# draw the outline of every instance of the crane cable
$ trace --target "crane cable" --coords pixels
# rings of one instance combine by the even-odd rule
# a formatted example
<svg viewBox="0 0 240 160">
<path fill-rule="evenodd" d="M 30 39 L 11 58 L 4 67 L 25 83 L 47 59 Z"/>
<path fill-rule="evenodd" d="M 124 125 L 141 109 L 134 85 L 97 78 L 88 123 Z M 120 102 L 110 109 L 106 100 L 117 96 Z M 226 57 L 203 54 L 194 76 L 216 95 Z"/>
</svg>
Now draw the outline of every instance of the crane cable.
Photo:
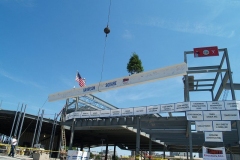
<svg viewBox="0 0 240 160">
<path fill-rule="evenodd" d="M 98 92 L 99 90 L 100 84 L 102 80 L 103 70 L 105 57 L 106 51 L 107 38 L 107 34 L 111 32 L 110 31 L 108 27 L 109 25 L 110 16 L 111 6 L 111 0 L 110 0 L 108 13 L 108 17 L 107 26 L 104 30 L 105 34 L 106 33 L 104 45 L 104 50 L 102 60 L 101 74 L 99 83 L 98 88 Z"/>
</svg>

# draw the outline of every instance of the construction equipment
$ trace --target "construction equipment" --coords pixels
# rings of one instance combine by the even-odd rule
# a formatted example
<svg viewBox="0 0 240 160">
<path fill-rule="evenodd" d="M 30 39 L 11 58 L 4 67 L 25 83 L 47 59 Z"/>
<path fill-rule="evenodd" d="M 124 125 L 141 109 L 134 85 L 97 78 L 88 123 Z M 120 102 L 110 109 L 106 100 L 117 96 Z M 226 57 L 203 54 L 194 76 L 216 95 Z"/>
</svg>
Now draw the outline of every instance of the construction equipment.
<svg viewBox="0 0 240 160">
<path fill-rule="evenodd" d="M 60 156 L 60 160 L 66 160 L 67 153 L 66 150 L 66 137 L 64 125 L 61 125 L 61 147 Z M 65 105 L 62 110 L 61 110 L 59 114 L 61 113 L 61 122 L 65 122 Z"/>
</svg>

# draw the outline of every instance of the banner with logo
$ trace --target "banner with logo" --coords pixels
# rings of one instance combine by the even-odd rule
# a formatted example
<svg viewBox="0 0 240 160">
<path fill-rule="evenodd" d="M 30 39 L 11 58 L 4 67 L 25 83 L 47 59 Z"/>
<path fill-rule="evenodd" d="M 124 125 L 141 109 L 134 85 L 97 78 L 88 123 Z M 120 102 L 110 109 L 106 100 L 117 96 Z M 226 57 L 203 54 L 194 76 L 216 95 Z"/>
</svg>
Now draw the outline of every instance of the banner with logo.
<svg viewBox="0 0 240 160">
<path fill-rule="evenodd" d="M 203 160 L 226 160 L 226 155 L 225 148 L 223 147 L 211 148 L 203 146 L 202 150 L 203 156 Z"/>
<path fill-rule="evenodd" d="M 175 110 L 176 112 L 181 111 L 186 111 L 190 110 L 190 102 L 182 102 L 180 103 L 176 103 L 175 106 Z"/>
<path fill-rule="evenodd" d="M 204 132 L 205 138 L 205 142 L 223 142 L 223 137 L 222 132 Z"/>
<path fill-rule="evenodd" d="M 222 120 L 239 120 L 239 111 L 237 110 L 233 110 L 229 111 L 221 111 Z"/>
<path fill-rule="evenodd" d="M 171 104 L 160 105 L 160 108 L 161 112 L 174 112 L 175 110 L 175 104 L 173 103 Z"/>
<path fill-rule="evenodd" d="M 111 115 L 110 113 L 111 117 L 121 116 L 121 114 L 122 110 L 120 109 L 114 109 L 116 110 L 111 110 Z"/>
<path fill-rule="evenodd" d="M 192 49 L 194 50 L 194 55 L 195 59 L 197 57 L 202 57 L 215 56 L 219 56 L 218 48 L 217 46 L 213 46 L 211 47 L 206 47 L 196 48 Z"/>
<path fill-rule="evenodd" d="M 111 112 L 109 111 L 111 110 L 101 110 L 100 117 L 110 117 Z"/>
<path fill-rule="evenodd" d="M 134 108 L 134 115 L 142 115 L 146 114 L 146 107 L 138 107 Z"/>
<path fill-rule="evenodd" d="M 161 113 L 172 112 L 186 112 L 186 114 L 187 120 L 194 121 L 201 121 L 201 120 L 205 121 L 228 120 L 240 120 L 239 109 L 240 111 L 240 101 L 207 101 L 209 102 L 203 101 L 198 101 L 194 102 L 182 102 L 166 104 L 155 105 L 139 107 L 126 108 L 109 110 L 82 111 L 78 111 L 70 113 L 66 115 L 66 120 L 70 120 L 74 118 L 86 118 L 109 117 L 114 117 L 129 116 L 140 115 Z"/>
<path fill-rule="evenodd" d="M 67 155 L 67 160 L 81 160 L 82 158 L 82 151 L 72 150 L 68 150 Z"/>
<path fill-rule="evenodd" d="M 90 154 L 89 152 L 80 151 L 74 150 L 68 150 L 67 155 L 67 160 L 89 160 Z"/>
<path fill-rule="evenodd" d="M 122 116 L 132 116 L 133 114 L 133 108 L 126 108 L 122 109 Z"/>
<path fill-rule="evenodd" d="M 81 118 L 81 112 L 80 112 L 76 111 L 78 112 L 73 112 L 73 118 Z"/>
<path fill-rule="evenodd" d="M 190 104 L 191 106 L 190 105 L 191 110 L 207 110 L 207 102 L 203 102 L 199 101 L 200 102 L 190 102 Z"/>
<path fill-rule="evenodd" d="M 100 110 L 95 110 L 97 111 L 90 111 L 90 117 L 100 117 L 101 113 Z"/>
<path fill-rule="evenodd" d="M 196 121 L 195 123 L 196 127 L 196 131 L 213 131 L 212 121 Z"/>
<path fill-rule="evenodd" d="M 89 160 L 90 154 L 89 152 L 83 152 L 82 159 L 83 160 Z"/>
<path fill-rule="evenodd" d="M 213 127 L 214 131 L 231 131 L 231 121 L 213 121 Z"/>
<path fill-rule="evenodd" d="M 208 104 L 208 110 L 225 110 L 224 105 L 224 101 L 210 101 L 206 103 Z"/>
<path fill-rule="evenodd" d="M 203 120 L 203 112 L 201 111 L 188 111 L 186 112 L 187 120 L 194 121 L 199 121 Z"/>
<path fill-rule="evenodd" d="M 231 101 L 225 101 L 225 109 L 228 110 L 240 110 L 240 101 L 233 100 Z"/>
<path fill-rule="evenodd" d="M 204 119 L 205 120 L 213 120 L 211 121 L 216 120 L 221 120 L 221 116 L 220 111 L 203 111 Z"/>
<path fill-rule="evenodd" d="M 148 106 L 147 109 L 147 114 L 153 114 L 160 113 L 160 106 L 156 105 L 157 106 Z"/>
<path fill-rule="evenodd" d="M 90 111 L 82 111 L 81 118 L 89 118 L 90 116 Z"/>
</svg>

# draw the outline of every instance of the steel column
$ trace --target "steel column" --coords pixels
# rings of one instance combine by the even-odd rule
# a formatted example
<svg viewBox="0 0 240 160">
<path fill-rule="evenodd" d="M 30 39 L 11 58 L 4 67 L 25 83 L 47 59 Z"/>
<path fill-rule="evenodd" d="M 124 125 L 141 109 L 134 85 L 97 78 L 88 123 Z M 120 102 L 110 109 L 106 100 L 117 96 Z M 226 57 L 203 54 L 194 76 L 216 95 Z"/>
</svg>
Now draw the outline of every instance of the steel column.
<svg viewBox="0 0 240 160">
<path fill-rule="evenodd" d="M 21 135 L 22 128 L 24 121 L 26 108 L 27 104 L 26 106 L 25 104 L 24 111 L 21 124 L 18 136 L 17 139 L 18 137 L 18 142 L 19 144 L 19 140 Z"/>
<path fill-rule="evenodd" d="M 51 157 L 52 152 L 51 152 L 54 142 L 55 134 L 57 119 L 57 114 L 55 113 L 53 124 L 51 135 L 49 147 L 50 152 L 49 156 Z"/>
<path fill-rule="evenodd" d="M 116 144 L 114 144 L 114 151 L 113 156 L 113 160 L 116 160 L 116 156 L 115 158 L 116 154 Z"/>
<path fill-rule="evenodd" d="M 150 158 L 148 159 L 151 159 L 152 153 L 152 143 L 151 136 L 150 134 L 149 141 L 149 156 Z"/>
<path fill-rule="evenodd" d="M 106 139 L 106 143 L 105 156 L 105 160 L 107 160 L 108 159 L 107 155 L 108 157 L 108 139 Z"/>
<path fill-rule="evenodd" d="M 166 146 L 164 145 L 163 158 L 165 159 Z"/>
<path fill-rule="evenodd" d="M 10 134 L 10 139 L 12 136 L 12 134 L 15 124 L 16 117 L 18 112 L 19 107 L 19 103 L 17 109 L 17 110 L 15 114 L 14 120 L 12 126 Z M 11 141 L 7 142 L 10 144 Z"/>
<path fill-rule="evenodd" d="M 214 94 L 212 89 L 211 91 L 212 101 L 214 101 Z"/>
<path fill-rule="evenodd" d="M 136 156 L 139 156 L 140 152 L 139 154 L 140 148 L 140 117 L 137 117 L 137 129 L 136 142 Z"/>
<path fill-rule="evenodd" d="M 42 110 L 41 118 L 40 121 L 38 129 L 38 131 L 36 139 L 36 144 L 39 144 L 39 140 L 41 131 L 43 118 L 44 112 L 44 110 Z"/>
<path fill-rule="evenodd" d="M 228 52 L 226 48 L 224 51 L 225 52 L 226 60 L 228 71 L 230 83 L 231 94 L 232 96 L 232 100 L 236 100 L 235 92 L 233 83 L 232 74 L 231 70 L 230 63 L 228 55 Z M 236 121 L 237 125 L 238 137 L 238 143 L 240 147 L 240 121 L 238 120 Z"/>
<path fill-rule="evenodd" d="M 191 125 L 191 121 L 188 121 L 188 127 L 187 125 L 188 129 L 188 133 L 189 145 L 190 156 L 190 160 L 193 160 L 192 149 L 192 140 Z M 185 79 L 185 81 L 184 85 L 185 87 L 184 86 L 185 99 L 184 97 L 185 102 L 189 102 L 190 101 L 189 90 L 188 73 L 185 77 L 184 75 Z M 188 53 L 184 52 L 184 61 L 187 65 L 187 54 Z"/>
<path fill-rule="evenodd" d="M 35 136 L 38 125 L 39 118 L 40 114 L 40 110 L 42 109 L 39 109 L 38 114 L 38 116 L 35 128 L 32 141 L 31 147 L 33 148 L 33 145 L 35 140 Z"/>
<path fill-rule="evenodd" d="M 71 131 L 70 141 L 69 144 L 69 150 L 72 150 L 72 146 L 74 137 L 74 133 L 76 120 L 75 117 L 72 122 Z M 76 97 L 75 107 L 75 111 L 77 111 L 78 105 L 78 99 L 80 98 Z"/>
<path fill-rule="evenodd" d="M 21 110 L 18 114 L 18 118 L 15 130 L 14 135 L 15 136 L 17 136 L 17 133 L 18 129 L 21 116 L 21 114 L 23 109 L 23 105 L 22 103 Z"/>
</svg>

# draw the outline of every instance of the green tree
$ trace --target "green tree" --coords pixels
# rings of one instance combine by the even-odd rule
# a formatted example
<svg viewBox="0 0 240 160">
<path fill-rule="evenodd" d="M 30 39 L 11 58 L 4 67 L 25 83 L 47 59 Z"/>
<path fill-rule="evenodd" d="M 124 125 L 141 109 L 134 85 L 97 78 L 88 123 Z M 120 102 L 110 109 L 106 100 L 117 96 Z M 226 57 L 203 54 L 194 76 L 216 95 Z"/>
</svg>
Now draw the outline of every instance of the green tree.
<svg viewBox="0 0 240 160">
<path fill-rule="evenodd" d="M 93 153 L 91 151 L 90 153 L 90 159 L 93 159 L 94 157 Z"/>
<path fill-rule="evenodd" d="M 100 160 L 101 159 L 100 155 L 96 155 L 95 160 Z"/>
<path fill-rule="evenodd" d="M 138 55 L 134 52 L 133 53 L 130 59 L 129 60 L 128 64 L 127 65 L 127 69 L 130 74 L 131 75 L 136 73 L 140 73 L 140 72 L 144 71 L 141 60 L 140 60 Z"/>
<path fill-rule="evenodd" d="M 114 159 L 114 155 L 112 155 L 112 160 L 118 160 L 119 158 L 116 154 Z"/>
</svg>

